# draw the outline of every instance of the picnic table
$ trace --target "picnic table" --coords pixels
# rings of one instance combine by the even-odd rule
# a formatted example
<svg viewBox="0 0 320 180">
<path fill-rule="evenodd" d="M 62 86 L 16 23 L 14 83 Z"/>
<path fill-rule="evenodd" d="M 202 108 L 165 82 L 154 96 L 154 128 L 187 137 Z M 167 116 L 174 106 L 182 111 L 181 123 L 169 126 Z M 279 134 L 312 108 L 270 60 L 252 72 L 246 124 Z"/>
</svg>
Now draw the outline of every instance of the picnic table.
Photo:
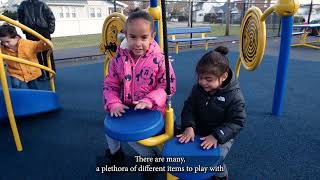
<svg viewBox="0 0 320 180">
<path fill-rule="evenodd" d="M 290 45 L 292 46 L 305 46 L 313 48 L 320 49 L 320 46 L 315 43 L 320 43 L 320 31 L 318 29 L 320 28 L 320 24 L 305 24 L 303 25 L 294 25 L 293 28 L 299 28 L 302 30 L 299 32 L 293 32 L 292 35 L 300 35 L 300 42 L 295 44 Z M 315 41 L 308 41 L 308 35 L 312 30 L 313 28 L 317 33 L 317 35 L 313 35 L 313 37 L 317 37 L 317 40 Z"/>
<path fill-rule="evenodd" d="M 196 27 L 192 28 L 178 28 L 168 29 L 167 35 L 171 35 L 171 39 L 168 39 L 168 43 L 169 42 L 175 43 L 176 47 L 176 54 L 178 54 L 179 50 L 179 43 L 184 42 L 203 41 L 205 41 L 205 48 L 207 51 L 208 47 L 208 41 L 211 40 L 215 40 L 218 38 L 216 37 L 207 37 L 206 34 L 211 32 L 211 27 Z M 201 33 L 201 37 L 200 37 L 194 38 L 196 37 L 190 38 L 176 38 L 176 35 L 181 34 L 194 34 L 197 33 Z"/>
</svg>

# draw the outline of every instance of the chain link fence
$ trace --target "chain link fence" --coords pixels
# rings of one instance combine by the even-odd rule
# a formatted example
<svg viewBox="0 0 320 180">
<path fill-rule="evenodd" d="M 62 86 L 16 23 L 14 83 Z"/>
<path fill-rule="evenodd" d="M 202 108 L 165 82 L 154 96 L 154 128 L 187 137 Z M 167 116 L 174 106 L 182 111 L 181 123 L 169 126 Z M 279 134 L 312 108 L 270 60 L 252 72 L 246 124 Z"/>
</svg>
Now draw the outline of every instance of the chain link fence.
<svg viewBox="0 0 320 180">
<path fill-rule="evenodd" d="M 75 55 L 83 56 L 94 53 L 99 54 L 98 47 L 101 40 L 101 35 L 103 23 L 106 17 L 115 11 L 128 15 L 131 10 L 137 7 L 146 10 L 149 6 L 149 1 L 137 1 L 121 0 L 117 1 L 111 0 L 44 0 L 52 10 L 56 18 L 56 29 L 52 37 L 55 47 L 55 51 L 59 51 L 63 52 L 71 49 L 82 48 L 83 55 L 79 53 Z M 229 3 L 221 1 L 222 2 L 213 1 L 195 0 L 175 1 L 171 0 L 166 2 L 167 24 L 168 28 L 189 27 L 210 26 L 212 30 L 207 36 L 227 37 L 233 39 L 239 39 L 240 30 L 240 26 L 245 13 L 250 7 L 255 6 L 259 7 L 263 11 L 273 5 L 271 0 L 257 0 L 233 1 Z M 320 23 L 320 4 L 302 4 L 294 19 L 294 24 L 311 23 Z M 2 14 L 15 19 L 17 18 L 17 8 L 22 0 L 0 0 L 0 10 Z M 281 24 L 280 17 L 273 13 L 266 19 L 267 36 L 278 36 Z M 91 48 L 92 52 L 86 54 L 84 48 Z M 227 16 L 230 16 L 229 28 L 227 28 Z M 193 37 L 201 36 L 199 34 L 194 34 Z M 184 36 L 191 36 L 189 35 L 181 35 Z"/>
</svg>

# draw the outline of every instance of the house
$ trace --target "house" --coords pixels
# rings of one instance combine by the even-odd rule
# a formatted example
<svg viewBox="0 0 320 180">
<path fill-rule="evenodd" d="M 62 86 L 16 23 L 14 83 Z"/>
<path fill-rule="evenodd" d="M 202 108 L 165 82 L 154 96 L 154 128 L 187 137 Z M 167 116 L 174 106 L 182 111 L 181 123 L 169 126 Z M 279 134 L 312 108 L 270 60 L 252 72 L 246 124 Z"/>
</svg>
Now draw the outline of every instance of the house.
<svg viewBox="0 0 320 180">
<path fill-rule="evenodd" d="M 197 22 L 203 22 L 205 21 L 213 23 L 222 23 L 225 21 L 225 17 L 227 10 L 227 3 L 222 1 L 214 0 L 204 0 L 194 4 L 193 19 Z M 231 0 L 230 5 L 231 24 L 232 23 L 240 23 L 240 21 L 245 12 L 242 11 L 246 10 L 245 11 L 252 6 L 255 6 L 261 9 L 262 13 L 264 11 L 274 3 L 275 3 L 275 0 L 241 0 L 243 1 L 235 0 Z"/>
<path fill-rule="evenodd" d="M 313 23 L 319 23 L 320 21 L 320 4 L 313 4 L 312 9 L 311 15 L 310 18 L 310 22 Z M 299 8 L 297 14 L 296 12 L 295 16 L 302 16 L 307 22 L 310 11 L 310 4 L 304 4 L 299 6 L 301 7 Z"/>
<path fill-rule="evenodd" d="M 227 3 L 219 1 L 213 2 L 215 1 L 205 2 L 204 1 L 196 3 L 193 13 L 193 19 L 197 22 L 202 22 L 219 23 L 223 23 L 225 20 L 225 15 L 227 11 Z M 231 16 L 231 20 L 234 19 L 239 19 L 241 15 L 241 13 L 238 8 L 237 2 L 231 2 L 230 6 Z"/>
<path fill-rule="evenodd" d="M 53 12 L 56 18 L 56 29 L 52 37 L 70 36 L 90 34 L 97 34 L 102 32 L 102 28 L 105 18 L 111 14 L 114 10 L 114 6 L 113 1 L 99 0 L 42 0 L 46 2 Z M 123 9 L 128 6 L 123 3 L 116 1 L 117 12 L 123 12 Z"/>
<path fill-rule="evenodd" d="M 42 0 L 50 7 L 56 19 L 56 28 L 54 34 L 52 34 L 52 37 L 59 37 L 80 35 L 93 34 L 98 34 L 102 32 L 102 28 L 105 18 L 111 14 L 114 10 L 114 1 L 100 0 Z M 11 11 L 16 11 L 18 7 L 23 0 L 8 0 L 5 4 L 4 2 L 5 9 L 9 9 Z M 124 8 L 128 6 L 124 3 L 116 1 L 117 12 L 123 13 Z"/>
<path fill-rule="evenodd" d="M 193 20 L 196 22 L 204 22 L 204 19 L 205 15 L 209 14 L 213 14 L 217 13 L 213 10 L 215 6 L 216 7 L 219 7 L 223 5 L 225 3 L 212 2 L 208 2 L 203 1 L 199 2 L 195 2 L 194 6 L 193 7 Z"/>
</svg>

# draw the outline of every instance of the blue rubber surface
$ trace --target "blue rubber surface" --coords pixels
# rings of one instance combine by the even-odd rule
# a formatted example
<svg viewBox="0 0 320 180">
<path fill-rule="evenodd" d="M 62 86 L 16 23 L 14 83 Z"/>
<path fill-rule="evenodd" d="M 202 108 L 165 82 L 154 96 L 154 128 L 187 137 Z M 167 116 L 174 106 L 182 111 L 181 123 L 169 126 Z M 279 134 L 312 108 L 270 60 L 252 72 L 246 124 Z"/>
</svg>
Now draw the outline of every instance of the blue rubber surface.
<svg viewBox="0 0 320 180">
<path fill-rule="evenodd" d="M 164 128 L 164 120 L 162 115 L 159 111 L 141 110 L 134 111 L 133 109 L 130 109 L 120 117 L 112 117 L 108 113 L 104 121 L 105 133 L 114 139 L 121 141 L 136 141 L 148 138 L 157 134 Z"/>
<path fill-rule="evenodd" d="M 209 170 L 209 168 L 207 172 L 204 171 L 195 173 L 195 169 L 200 167 L 213 167 L 219 165 L 221 160 L 220 153 L 220 149 L 219 147 L 206 150 L 202 149 L 200 145 L 202 141 L 201 141 L 199 136 L 196 136 L 194 142 L 190 142 L 185 144 L 182 144 L 178 142 L 177 138 L 173 138 L 166 142 L 163 147 L 162 153 L 163 157 L 185 157 L 185 163 L 178 163 L 166 162 L 166 166 L 177 167 L 184 167 L 184 172 L 175 171 L 170 173 L 181 179 L 196 179 L 194 180 L 202 179 L 206 179 L 210 177 L 214 176 L 214 172 Z M 186 171 L 186 166 L 194 168 L 190 173 Z"/>
<path fill-rule="evenodd" d="M 20 117 L 39 114 L 42 113 L 48 112 L 59 109 L 58 97 L 57 94 L 50 91 L 39 90 L 21 89 L 11 89 L 9 88 L 10 95 L 14 113 L 15 117 Z M 7 110 L 5 104 L 3 93 L 2 89 L 0 89 L 0 122 L 6 120 L 7 118 Z"/>
</svg>

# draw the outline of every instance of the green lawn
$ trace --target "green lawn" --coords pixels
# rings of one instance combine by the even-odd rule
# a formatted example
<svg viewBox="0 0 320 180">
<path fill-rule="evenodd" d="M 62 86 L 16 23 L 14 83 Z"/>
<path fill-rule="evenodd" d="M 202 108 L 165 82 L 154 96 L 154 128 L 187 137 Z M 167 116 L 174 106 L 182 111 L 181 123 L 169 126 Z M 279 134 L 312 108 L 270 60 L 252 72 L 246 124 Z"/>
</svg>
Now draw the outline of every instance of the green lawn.
<svg viewBox="0 0 320 180">
<path fill-rule="evenodd" d="M 74 36 L 60 37 L 52 38 L 52 41 L 55 49 L 74 48 L 84 47 L 93 46 L 97 46 L 100 44 L 101 40 L 101 34 L 93 34 L 89 35 L 84 35 Z"/>
<path fill-rule="evenodd" d="M 74 48 L 82 47 L 95 46 L 99 46 L 101 39 L 101 34 L 93 34 L 91 35 L 84 35 L 74 36 L 62 37 L 52 38 L 53 44 L 54 42 L 54 47 L 55 49 Z M 207 33 L 207 36 L 224 36 L 225 32 L 225 25 L 215 24 L 213 25 L 212 26 L 212 31 L 211 33 Z M 240 31 L 240 26 L 238 25 L 233 25 L 231 26 L 230 27 L 230 35 L 238 35 Z M 189 34 L 185 34 L 183 35 L 177 35 L 177 38 L 183 38 L 190 37 L 190 35 Z M 199 37 L 202 35 L 198 33 L 193 35 L 193 37 Z"/>
</svg>

